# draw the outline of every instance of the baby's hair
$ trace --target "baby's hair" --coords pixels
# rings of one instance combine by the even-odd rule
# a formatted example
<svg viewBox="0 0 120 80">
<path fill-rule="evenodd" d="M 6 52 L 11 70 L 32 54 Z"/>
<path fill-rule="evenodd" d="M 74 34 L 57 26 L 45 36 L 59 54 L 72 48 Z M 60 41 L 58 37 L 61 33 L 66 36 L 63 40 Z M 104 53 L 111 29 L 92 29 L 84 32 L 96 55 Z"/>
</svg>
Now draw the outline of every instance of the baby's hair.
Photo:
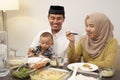
<svg viewBox="0 0 120 80">
<path fill-rule="evenodd" d="M 51 37 L 52 41 L 53 39 L 53 37 L 51 33 L 47 32 L 43 32 L 40 36 L 41 37 Z"/>
</svg>

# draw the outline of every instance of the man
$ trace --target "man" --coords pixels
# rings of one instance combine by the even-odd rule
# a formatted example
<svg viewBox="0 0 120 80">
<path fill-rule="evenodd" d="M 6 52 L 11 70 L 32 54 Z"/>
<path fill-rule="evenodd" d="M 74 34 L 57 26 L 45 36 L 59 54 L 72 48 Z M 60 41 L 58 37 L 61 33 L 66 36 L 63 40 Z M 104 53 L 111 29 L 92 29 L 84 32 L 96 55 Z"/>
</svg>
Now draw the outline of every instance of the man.
<svg viewBox="0 0 120 80">
<path fill-rule="evenodd" d="M 69 42 L 66 37 L 66 30 L 63 26 L 62 28 L 62 25 L 65 19 L 65 14 L 64 7 L 62 6 L 55 5 L 51 5 L 49 9 L 48 15 L 48 19 L 50 26 L 50 28 L 40 32 L 35 38 L 32 43 L 30 47 L 29 52 L 33 50 L 31 49 L 34 49 L 34 47 L 39 45 L 39 37 L 42 32 L 50 32 L 53 36 L 54 43 L 52 47 L 53 47 L 54 53 L 59 57 L 63 57 L 64 58 L 67 52 L 65 51 L 67 51 L 67 47 Z"/>
</svg>

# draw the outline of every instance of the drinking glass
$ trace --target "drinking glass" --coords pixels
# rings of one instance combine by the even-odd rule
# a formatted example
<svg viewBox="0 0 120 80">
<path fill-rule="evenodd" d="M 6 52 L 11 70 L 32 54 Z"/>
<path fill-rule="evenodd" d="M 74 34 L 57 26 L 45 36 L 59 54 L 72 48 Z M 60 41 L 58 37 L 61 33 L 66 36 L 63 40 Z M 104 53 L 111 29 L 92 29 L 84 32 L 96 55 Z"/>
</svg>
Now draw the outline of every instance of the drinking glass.
<svg viewBox="0 0 120 80">
<path fill-rule="evenodd" d="M 5 76 L 9 73 L 9 69 L 7 67 L 7 60 L 6 62 L 7 58 L 7 38 L 6 40 L 7 35 L 6 37 L 6 32 L 4 31 L 0 31 L 0 77 L 4 77 Z"/>
<path fill-rule="evenodd" d="M 60 57 L 57 58 L 58 66 L 58 67 L 63 68 L 64 64 L 64 58 Z"/>
<path fill-rule="evenodd" d="M 50 64 L 52 67 L 57 67 L 58 66 L 57 57 L 58 56 L 54 55 L 51 57 Z"/>
</svg>

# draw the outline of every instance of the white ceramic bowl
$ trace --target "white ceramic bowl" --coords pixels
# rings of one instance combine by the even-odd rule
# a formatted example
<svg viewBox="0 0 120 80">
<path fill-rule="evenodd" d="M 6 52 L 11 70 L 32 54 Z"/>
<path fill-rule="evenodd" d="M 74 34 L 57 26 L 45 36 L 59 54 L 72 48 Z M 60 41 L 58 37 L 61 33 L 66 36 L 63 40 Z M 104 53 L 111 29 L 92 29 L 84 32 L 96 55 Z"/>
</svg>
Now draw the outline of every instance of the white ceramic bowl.
<svg viewBox="0 0 120 80">
<path fill-rule="evenodd" d="M 114 69 L 110 68 L 106 68 L 101 70 L 100 69 L 100 74 L 104 77 L 110 77 L 114 75 L 115 71 Z"/>
<path fill-rule="evenodd" d="M 21 57 L 16 57 L 10 58 L 7 60 L 8 66 L 9 67 L 19 66 L 20 65 L 25 62 L 25 57 L 23 57 L 19 56 Z"/>
</svg>

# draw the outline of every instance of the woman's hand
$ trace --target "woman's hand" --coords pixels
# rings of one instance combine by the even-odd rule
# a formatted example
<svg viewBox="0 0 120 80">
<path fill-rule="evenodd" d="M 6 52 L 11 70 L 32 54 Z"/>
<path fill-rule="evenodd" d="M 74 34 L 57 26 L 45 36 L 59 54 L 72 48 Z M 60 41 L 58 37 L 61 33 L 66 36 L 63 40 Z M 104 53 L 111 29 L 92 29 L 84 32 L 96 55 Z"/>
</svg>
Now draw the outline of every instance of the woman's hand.
<svg viewBox="0 0 120 80">
<path fill-rule="evenodd" d="M 66 35 L 67 39 L 71 42 L 70 43 L 72 42 L 73 44 L 75 41 L 75 37 L 73 33 L 72 35 L 70 31 L 68 31 L 67 33 L 66 31 Z"/>
<path fill-rule="evenodd" d="M 66 31 L 66 36 L 69 41 L 70 41 L 69 45 L 72 49 L 73 48 L 75 47 L 74 42 L 75 44 L 75 38 L 74 34 L 72 34 L 69 30 L 67 33 Z"/>
</svg>

